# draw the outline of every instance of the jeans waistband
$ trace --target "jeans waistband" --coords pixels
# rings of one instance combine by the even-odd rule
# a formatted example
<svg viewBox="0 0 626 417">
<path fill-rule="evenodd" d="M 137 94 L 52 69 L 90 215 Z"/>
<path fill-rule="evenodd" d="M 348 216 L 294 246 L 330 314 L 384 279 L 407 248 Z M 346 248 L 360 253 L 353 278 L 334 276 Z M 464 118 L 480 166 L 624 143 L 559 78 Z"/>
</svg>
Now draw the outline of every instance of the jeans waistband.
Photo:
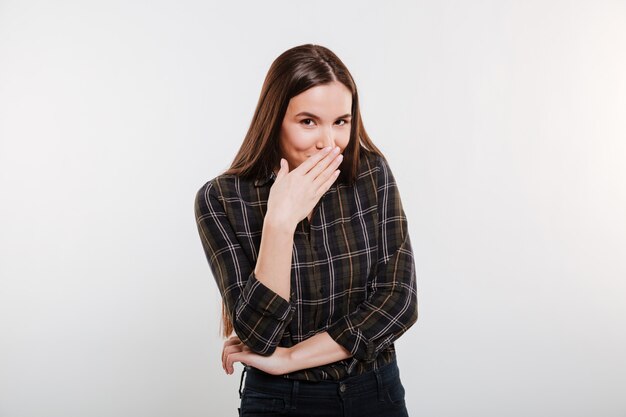
<svg viewBox="0 0 626 417">
<path fill-rule="evenodd" d="M 391 362 L 380 367 L 360 375 L 350 376 L 340 380 L 333 380 L 313 381 L 289 379 L 279 375 L 272 375 L 250 366 L 245 366 L 242 373 L 239 393 L 242 397 L 242 386 L 246 373 L 245 384 L 246 388 L 263 392 L 269 391 L 280 394 L 291 394 L 296 390 L 300 395 L 313 396 L 328 396 L 347 395 L 379 391 L 382 385 L 399 377 L 399 371 L 395 357 Z"/>
</svg>

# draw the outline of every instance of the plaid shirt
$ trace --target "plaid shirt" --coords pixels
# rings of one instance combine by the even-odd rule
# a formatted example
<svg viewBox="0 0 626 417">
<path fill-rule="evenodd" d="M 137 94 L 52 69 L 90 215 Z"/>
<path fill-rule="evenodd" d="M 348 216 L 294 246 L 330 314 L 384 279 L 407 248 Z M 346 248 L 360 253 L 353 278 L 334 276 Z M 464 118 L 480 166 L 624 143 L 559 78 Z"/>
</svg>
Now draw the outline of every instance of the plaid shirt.
<svg viewBox="0 0 626 417">
<path fill-rule="evenodd" d="M 407 222 L 394 176 L 384 158 L 363 150 L 356 182 L 351 186 L 335 182 L 320 199 L 315 208 L 310 222 L 306 217 L 297 225 L 293 238 L 290 301 L 286 300 L 256 279 L 254 269 L 259 251 L 263 224 L 270 188 L 275 178 L 274 172 L 258 180 L 244 180 L 234 175 L 220 175 L 207 182 L 198 190 L 195 200 L 195 215 L 203 249 L 233 324 L 235 332 L 246 345 L 259 354 L 270 355 L 277 346 L 290 347 L 318 333 L 326 331 L 339 344 L 346 348 L 353 356 L 344 360 L 282 375 L 286 378 L 306 380 L 336 380 L 363 373 L 389 363 L 396 355 L 394 342 L 416 322 L 418 314 L 415 264 L 408 232 Z"/>
</svg>

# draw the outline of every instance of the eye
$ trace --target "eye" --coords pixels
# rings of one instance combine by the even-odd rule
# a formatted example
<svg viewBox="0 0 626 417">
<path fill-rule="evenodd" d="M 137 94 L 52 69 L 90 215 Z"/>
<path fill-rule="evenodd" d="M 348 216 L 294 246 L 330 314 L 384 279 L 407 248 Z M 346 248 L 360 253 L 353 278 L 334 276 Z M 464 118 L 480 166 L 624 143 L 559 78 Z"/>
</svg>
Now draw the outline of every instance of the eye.
<svg viewBox="0 0 626 417">
<path fill-rule="evenodd" d="M 304 119 L 299 123 L 302 123 L 306 125 L 306 126 L 310 126 L 311 125 L 305 122 L 310 121 L 312 122 L 314 120 L 310 119 Z"/>
<path fill-rule="evenodd" d="M 339 119 L 338 122 L 344 121 L 342 122 L 345 122 L 341 125 L 339 126 L 341 126 L 345 125 L 349 123 L 349 121 L 345 119 Z"/>
</svg>

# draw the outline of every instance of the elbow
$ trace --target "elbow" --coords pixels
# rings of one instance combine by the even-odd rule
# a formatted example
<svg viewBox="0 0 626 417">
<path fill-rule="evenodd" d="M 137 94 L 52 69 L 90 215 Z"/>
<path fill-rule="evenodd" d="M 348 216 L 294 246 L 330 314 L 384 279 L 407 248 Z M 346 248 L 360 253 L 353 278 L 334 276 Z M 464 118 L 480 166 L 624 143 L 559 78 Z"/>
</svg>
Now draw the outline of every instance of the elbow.
<svg viewBox="0 0 626 417">
<path fill-rule="evenodd" d="M 416 303 L 414 307 L 412 307 L 412 314 L 411 314 L 407 323 L 407 328 L 409 328 L 411 327 L 417 322 L 418 318 L 418 310 L 417 305 Z"/>
<path fill-rule="evenodd" d="M 401 321 L 403 323 L 404 331 L 408 330 L 411 327 L 417 322 L 418 318 L 418 306 L 417 295 L 414 290 L 407 291 L 406 307 L 406 311 L 403 313 Z"/>
<path fill-rule="evenodd" d="M 286 323 L 278 324 L 272 333 L 272 337 L 268 338 L 268 335 L 257 333 L 258 328 L 250 327 L 249 324 L 241 320 L 234 320 L 233 325 L 233 329 L 243 344 L 250 348 L 253 352 L 263 356 L 269 356 L 274 353 L 281 339 Z"/>
<path fill-rule="evenodd" d="M 235 333 L 239 336 L 241 342 L 250 348 L 253 352 L 265 356 L 273 354 L 282 339 L 285 330 L 291 321 L 295 313 L 295 306 L 280 297 L 255 278 L 252 272 L 244 290 L 232 307 L 230 315 Z"/>
<path fill-rule="evenodd" d="M 411 313 L 409 317 L 408 326 L 409 327 L 413 326 L 417 321 L 418 319 L 418 304 L 417 293 L 411 290 L 410 295 L 410 301 L 409 308 Z"/>
</svg>

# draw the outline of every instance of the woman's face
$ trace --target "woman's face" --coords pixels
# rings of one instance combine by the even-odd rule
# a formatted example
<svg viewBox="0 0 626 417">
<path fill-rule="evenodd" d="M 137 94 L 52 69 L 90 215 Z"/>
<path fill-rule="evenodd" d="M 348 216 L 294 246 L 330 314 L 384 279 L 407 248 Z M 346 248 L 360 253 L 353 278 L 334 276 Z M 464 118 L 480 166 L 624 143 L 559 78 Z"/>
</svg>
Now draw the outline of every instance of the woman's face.
<svg viewBox="0 0 626 417">
<path fill-rule="evenodd" d="M 327 146 L 338 146 L 341 153 L 347 147 L 350 137 L 352 94 L 346 86 L 336 80 L 327 84 L 315 86 L 290 99 L 280 131 L 280 146 L 281 156 L 288 161 L 290 170 L 294 169 L 313 154 Z"/>
</svg>

